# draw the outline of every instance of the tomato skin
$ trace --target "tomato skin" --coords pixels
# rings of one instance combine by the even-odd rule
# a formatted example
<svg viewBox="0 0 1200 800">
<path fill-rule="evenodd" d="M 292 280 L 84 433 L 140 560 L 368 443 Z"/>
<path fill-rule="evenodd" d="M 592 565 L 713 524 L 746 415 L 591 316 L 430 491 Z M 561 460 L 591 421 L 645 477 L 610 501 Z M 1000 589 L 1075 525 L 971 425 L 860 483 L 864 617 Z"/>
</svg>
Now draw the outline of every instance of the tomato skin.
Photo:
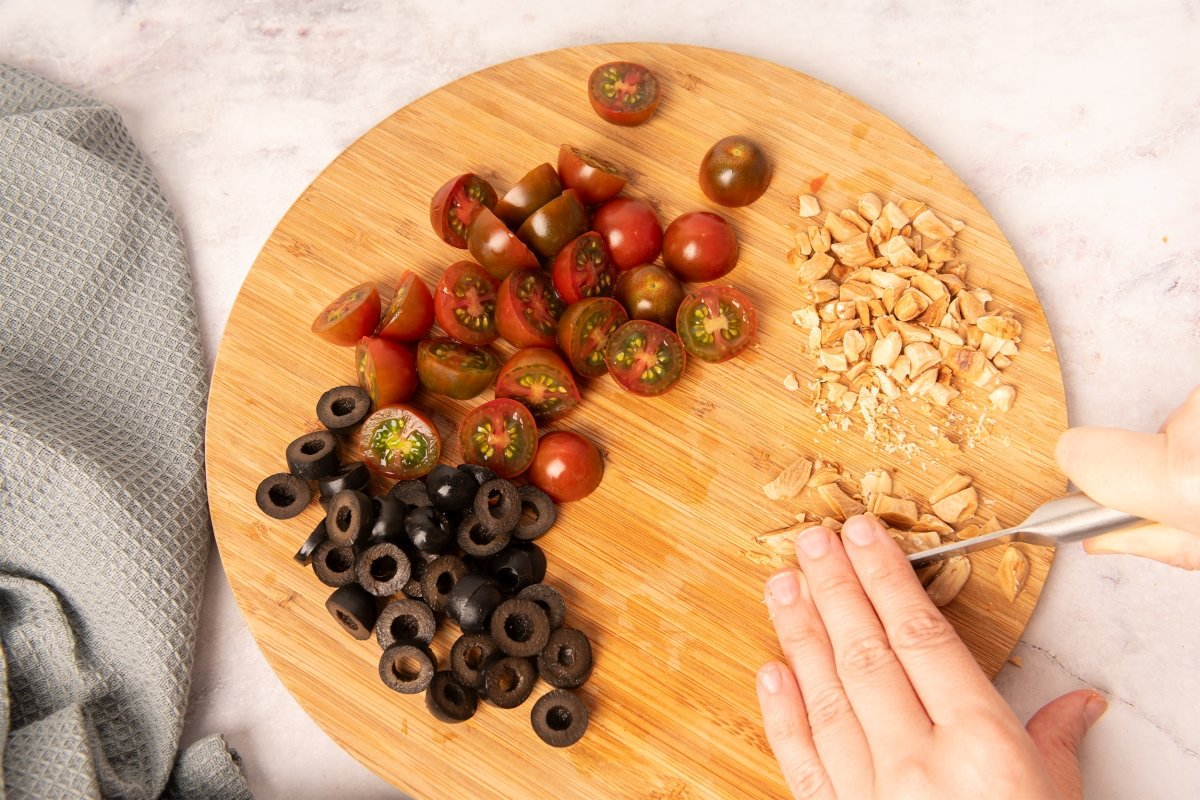
<svg viewBox="0 0 1200 800">
<path fill-rule="evenodd" d="M 592 154 L 564 143 L 560 148 L 557 163 L 557 171 L 564 185 L 576 192 L 583 203 L 590 206 L 605 202 L 618 194 L 628 181 L 615 165 Z"/>
<path fill-rule="evenodd" d="M 480 208 L 493 208 L 497 202 L 496 192 L 486 180 L 472 173 L 467 173 L 448 180 L 433 196 L 430 207 L 431 224 L 435 232 L 447 243 L 462 249 L 467 247 L 467 232 Z"/>
<path fill-rule="evenodd" d="M 682 376 L 686 363 L 686 355 L 678 335 L 673 331 L 649 321 L 631 320 L 620 327 L 611 336 L 606 347 L 605 359 L 609 372 L 621 387 L 640 396 L 658 396 L 672 389 Z"/>
<path fill-rule="evenodd" d="M 553 287 L 550 278 L 543 272 L 523 269 L 512 272 L 500 285 L 497 296 L 496 313 L 496 325 L 500 336 L 517 347 L 553 347 L 556 342 L 558 321 L 566 308 Z"/>
<path fill-rule="evenodd" d="M 491 350 L 462 344 L 448 337 L 434 337 L 421 341 L 417 349 L 416 367 L 421 384 L 433 392 L 456 399 L 468 399 L 476 396 L 489 387 L 500 369 L 500 362 Z"/>
<path fill-rule="evenodd" d="M 568 189 L 554 199 L 545 204 L 526 219 L 517 232 L 517 236 L 541 258 L 547 261 L 553 260 L 564 246 L 588 230 L 587 212 L 574 191 Z"/>
<path fill-rule="evenodd" d="M 411 270 L 405 270 L 398 281 L 393 298 L 378 325 L 375 335 L 391 340 L 409 343 L 419 341 L 428 331 L 434 322 L 433 297 L 424 281 Z"/>
<path fill-rule="evenodd" d="M 379 474 L 400 480 L 420 477 L 426 474 L 437 464 L 441 451 L 441 439 L 436 427 L 428 416 L 417 408 L 402 403 L 379 408 L 364 421 L 358 437 L 359 456 L 367 466 Z"/>
<path fill-rule="evenodd" d="M 660 96 L 658 81 L 654 74 L 644 66 L 631 62 L 611 62 L 595 67 L 589 79 L 589 99 L 594 110 L 604 120 L 613 124 L 628 126 L 638 125 L 649 119 L 658 107 Z"/>
<path fill-rule="evenodd" d="M 738 261 L 739 247 L 735 233 L 730 223 L 721 215 L 705 211 L 685 213 L 672 222 L 665 231 L 662 252 L 664 265 L 683 281 L 701 282 L 719 279 L 731 271 Z"/>
<path fill-rule="evenodd" d="M 540 265 L 536 257 L 528 247 L 513 234 L 505 224 L 490 210 L 485 208 L 480 210 L 468 231 L 467 246 L 472 256 L 497 280 L 502 280 L 515 269 L 538 269 Z"/>
<path fill-rule="evenodd" d="M 483 346 L 495 341 L 498 335 L 495 322 L 496 293 L 500 283 L 480 266 L 471 261 L 459 261 L 448 267 L 434 291 L 434 311 L 437 322 L 447 334 L 456 340 L 468 345 Z"/>
<path fill-rule="evenodd" d="M 604 358 L 606 344 L 612 333 L 629 319 L 625 309 L 613 298 L 597 297 L 583 300 L 569 306 L 559 322 L 558 344 L 573 369 L 584 378 L 596 378 L 606 374 L 608 370 Z"/>
<path fill-rule="evenodd" d="M 327 306 L 318 314 L 311 327 L 312 332 L 335 345 L 346 346 L 355 346 L 363 336 L 371 334 L 379 321 L 381 301 L 375 283 L 367 282 L 354 287 L 346 291 Z"/>
<path fill-rule="evenodd" d="M 613 297 L 622 304 L 631 319 L 649 320 L 665 327 L 673 327 L 679 306 L 684 296 L 684 290 L 678 279 L 668 270 L 656 264 L 646 264 L 621 273 L 617 280 Z"/>
<path fill-rule="evenodd" d="M 738 207 L 751 204 L 761 196 L 768 188 L 772 175 L 772 169 L 765 153 L 757 143 L 745 136 L 731 136 L 722 139 L 712 146 L 702 159 L 699 174 L 700 185 L 705 195 L 718 204 L 729 207 Z"/>
<path fill-rule="evenodd" d="M 415 394 L 418 384 L 416 362 L 412 352 L 405 344 L 377 337 L 364 336 L 356 346 L 356 363 L 359 386 L 369 394 L 373 406 L 377 408 L 407 401 Z"/>
<path fill-rule="evenodd" d="M 556 502 L 570 502 L 582 499 L 592 493 L 600 485 L 603 475 L 604 463 L 599 450 L 593 442 L 579 434 L 569 431 L 554 431 L 543 435 L 538 443 L 538 447 L 526 476 L 531 483 L 544 491 Z"/>
<path fill-rule="evenodd" d="M 540 347 L 531 347 L 519 350 L 504 364 L 497 378 L 495 395 L 515 400 L 525 405 L 536 419 L 553 419 L 566 413 L 580 401 L 580 394 L 570 369 L 564 360 L 553 350 Z"/>
<path fill-rule="evenodd" d="M 549 163 L 544 163 L 531 170 L 500 199 L 494 209 L 497 216 L 512 230 L 517 230 L 535 211 L 560 195 L 564 187 L 559 175 Z"/>
<path fill-rule="evenodd" d="M 661 250 L 663 235 L 662 227 L 652 207 L 643 200 L 635 198 L 617 197 L 600 206 L 593 215 L 592 227 L 603 236 L 608 246 L 614 263 L 619 271 L 654 262 Z"/>
<path fill-rule="evenodd" d="M 468 411 L 460 424 L 459 439 L 464 462 L 486 467 L 502 478 L 511 478 L 525 472 L 534 457 L 537 444 L 537 426 L 529 410 L 519 402 L 505 398 L 497 398 Z"/>
<path fill-rule="evenodd" d="M 603 237 L 598 232 L 590 231 L 573 240 L 560 251 L 554 260 L 551 272 L 555 288 L 563 301 L 569 305 L 589 297 L 611 295 L 617 276 L 617 271 Z"/>
<path fill-rule="evenodd" d="M 757 315 L 752 302 L 744 293 L 732 286 L 706 286 L 689 293 L 679 308 L 676 327 L 684 347 L 691 356 L 713 363 L 726 361 L 740 354 L 753 343 L 757 330 Z"/>
</svg>

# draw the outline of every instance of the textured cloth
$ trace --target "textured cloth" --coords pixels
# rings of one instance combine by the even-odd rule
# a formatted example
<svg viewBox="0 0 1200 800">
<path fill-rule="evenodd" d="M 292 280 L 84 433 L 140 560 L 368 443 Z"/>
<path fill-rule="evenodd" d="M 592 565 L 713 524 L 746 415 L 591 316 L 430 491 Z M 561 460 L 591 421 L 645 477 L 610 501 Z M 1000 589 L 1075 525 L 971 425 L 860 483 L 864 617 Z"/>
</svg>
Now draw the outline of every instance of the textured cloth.
<svg viewBox="0 0 1200 800">
<path fill-rule="evenodd" d="M 206 385 L 185 251 L 171 212 L 115 110 L 28 73 L 0 64 L 0 645 L 0 749 L 3 777 L 0 799 L 51 798 L 250 797 L 239 764 L 219 737 L 209 737 L 178 755 L 209 537 L 203 474 L 203 431 Z"/>
</svg>

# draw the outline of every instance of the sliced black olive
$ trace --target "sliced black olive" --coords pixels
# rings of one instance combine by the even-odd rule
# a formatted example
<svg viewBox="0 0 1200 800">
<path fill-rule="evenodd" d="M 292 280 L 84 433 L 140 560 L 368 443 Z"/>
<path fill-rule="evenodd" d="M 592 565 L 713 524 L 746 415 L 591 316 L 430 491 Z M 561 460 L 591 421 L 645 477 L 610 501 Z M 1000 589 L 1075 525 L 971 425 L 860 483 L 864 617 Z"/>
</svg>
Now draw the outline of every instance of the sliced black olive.
<svg viewBox="0 0 1200 800">
<path fill-rule="evenodd" d="M 449 657 L 451 670 L 461 684 L 477 687 L 481 686 L 482 672 L 488 663 L 500 654 L 495 643 L 487 633 L 465 633 L 452 644 Z"/>
<path fill-rule="evenodd" d="M 354 546 L 339 546 L 327 539 L 313 552 L 312 567 L 319 580 L 327 586 L 339 587 L 354 583 L 356 574 L 355 570 L 356 552 Z"/>
<path fill-rule="evenodd" d="M 550 628 L 547 614 L 538 604 L 531 600 L 514 598 L 506 601 L 497 606 L 491 617 L 490 632 L 500 650 L 507 655 L 525 657 L 537 655 L 543 650 L 549 638 Z"/>
<path fill-rule="evenodd" d="M 297 516 L 306 508 L 311 499 L 311 490 L 307 482 L 287 473 L 278 473 L 265 478 L 259 485 L 256 491 L 256 501 L 260 509 L 271 518 L 286 519 Z"/>
<path fill-rule="evenodd" d="M 407 556 L 399 546 L 390 542 L 381 542 L 367 547 L 358 556 L 355 569 L 357 582 L 372 595 L 383 597 L 399 592 L 411 576 L 411 565 Z"/>
<path fill-rule="evenodd" d="M 563 689 L 575 688 L 583 684 L 591 675 L 593 663 L 590 641 L 582 632 L 576 629 L 564 626 L 552 632 L 546 645 L 537 658 L 538 672 L 543 679 L 552 686 Z"/>
<path fill-rule="evenodd" d="M 530 585 L 539 583 L 546 575 L 546 557 L 541 548 L 533 542 L 514 542 L 487 561 L 485 567 L 487 573 L 496 581 L 502 592 L 510 596 L 516 594 Z"/>
<path fill-rule="evenodd" d="M 557 511 L 552 499 L 544 491 L 533 485 L 519 487 L 518 493 L 521 504 L 521 513 L 513 533 L 514 538 L 527 541 L 534 540 L 545 534 L 556 521 Z"/>
<path fill-rule="evenodd" d="M 370 637 L 377 617 L 378 610 L 376 599 L 357 584 L 351 583 L 337 588 L 326 601 L 326 608 L 342 626 L 349 633 L 357 639 L 364 640 Z"/>
<path fill-rule="evenodd" d="M 531 600 L 538 604 L 547 614 L 548 619 L 552 631 L 561 627 L 565 621 L 566 605 L 560 593 L 554 587 L 544 583 L 538 583 L 526 587 L 519 592 L 517 598 Z"/>
<path fill-rule="evenodd" d="M 476 517 L 488 525 L 489 530 L 507 533 L 511 532 L 520 518 L 521 504 L 517 488 L 507 480 L 495 479 L 482 484 L 478 489 L 473 506 Z"/>
<path fill-rule="evenodd" d="M 397 498 L 411 507 L 422 507 L 431 506 L 432 502 L 427 491 L 424 483 L 419 480 L 414 479 L 400 481 L 393 486 L 389 493 L 393 497 Z"/>
<path fill-rule="evenodd" d="M 437 621 L 433 612 L 426 604 L 418 600 L 408 599 L 400 599 L 389 602 L 379 614 L 375 627 L 375 634 L 381 648 L 385 650 L 397 643 L 417 643 L 427 645 L 433 640 L 437 630 Z"/>
<path fill-rule="evenodd" d="M 316 480 L 333 474 L 339 467 L 338 445 L 336 437 L 330 431 L 319 431 L 301 436 L 288 445 L 286 452 L 286 460 L 291 473 L 302 480 Z"/>
<path fill-rule="evenodd" d="M 322 504 L 327 505 L 332 497 L 338 492 L 347 489 L 363 490 L 367 485 L 370 477 L 368 469 L 363 462 L 353 461 L 341 465 L 334 473 L 317 481 Z"/>
<path fill-rule="evenodd" d="M 444 511 L 461 512 L 469 509 L 480 486 L 472 475 L 449 465 L 437 465 L 425 478 L 426 489 L 434 507 Z"/>
<path fill-rule="evenodd" d="M 361 491 L 353 489 L 343 489 L 331 498 L 326 517 L 326 532 L 330 540 L 339 545 L 356 544 L 365 542 L 372 522 L 372 507 L 370 498 Z"/>
<path fill-rule="evenodd" d="M 483 682 L 482 691 L 486 699 L 498 707 L 507 709 L 517 707 L 529 697 L 537 680 L 537 672 L 530 659 L 509 656 L 493 661 L 484 668 L 482 678 Z"/>
<path fill-rule="evenodd" d="M 401 544 L 402 548 L 408 557 L 411 565 L 411 573 L 408 581 L 401 590 L 408 598 L 422 600 L 422 594 L 421 582 L 424 576 L 427 564 L 437 557 L 419 551 L 409 545 Z"/>
<path fill-rule="evenodd" d="M 373 519 L 367 540 L 371 543 L 386 541 L 401 544 L 405 542 L 405 522 L 407 514 L 407 506 L 401 501 L 388 495 L 370 498 L 373 515 Z"/>
<path fill-rule="evenodd" d="M 443 670 L 436 673 L 426 692 L 426 705 L 433 716 L 440 721 L 450 723 L 462 722 L 472 717 L 477 709 L 478 695 L 474 688 L 461 684 L 454 676 L 452 672 Z"/>
<path fill-rule="evenodd" d="M 451 555 L 443 555 L 427 563 L 421 585 L 423 601 L 435 612 L 445 612 L 450 593 L 459 579 L 468 574 L 468 567 L 459 557 Z"/>
<path fill-rule="evenodd" d="M 370 395 L 357 385 L 336 387 L 324 393 L 318 401 L 316 409 L 317 417 L 331 432 L 344 432 L 359 424 L 370 414 L 371 408 Z"/>
<path fill-rule="evenodd" d="M 584 735 L 588 725 L 588 712 L 581 700 L 572 692 L 562 689 L 556 689 L 538 698 L 531 711 L 531 722 L 536 733 L 543 741 L 552 746 L 564 747 L 574 744 Z"/>
<path fill-rule="evenodd" d="M 302 545 L 294 556 L 294 560 L 302 565 L 307 566 L 311 563 L 314 552 L 322 542 L 326 540 L 325 522 L 323 518 L 317 524 L 308 538 Z"/>
<path fill-rule="evenodd" d="M 458 465 L 458 469 L 466 472 L 472 475 L 479 486 L 498 477 L 493 471 L 484 466 L 466 463 Z"/>
<path fill-rule="evenodd" d="M 436 660 L 427 645 L 401 642 L 389 646 L 382 655 L 379 664 L 379 673 L 383 683 L 393 690 L 403 694 L 417 694 L 427 689 L 433 680 L 436 670 Z"/>
<path fill-rule="evenodd" d="M 509 542 L 511 537 L 509 531 L 497 531 L 490 529 L 488 523 L 480 519 L 472 510 L 459 524 L 457 535 L 457 542 L 460 548 L 467 554 L 471 556 L 484 557 L 494 555 L 504 549 Z"/>
<path fill-rule="evenodd" d="M 405 521 L 405 530 L 412 545 L 423 552 L 441 554 L 453 551 L 456 541 L 456 529 L 450 526 L 449 521 L 442 513 L 430 506 L 412 508 Z"/>
<path fill-rule="evenodd" d="M 447 614 L 458 623 L 463 632 L 472 633 L 485 631 L 492 613 L 504 598 L 495 582 L 477 573 L 469 573 L 459 580 L 449 595 L 446 608 Z"/>
</svg>

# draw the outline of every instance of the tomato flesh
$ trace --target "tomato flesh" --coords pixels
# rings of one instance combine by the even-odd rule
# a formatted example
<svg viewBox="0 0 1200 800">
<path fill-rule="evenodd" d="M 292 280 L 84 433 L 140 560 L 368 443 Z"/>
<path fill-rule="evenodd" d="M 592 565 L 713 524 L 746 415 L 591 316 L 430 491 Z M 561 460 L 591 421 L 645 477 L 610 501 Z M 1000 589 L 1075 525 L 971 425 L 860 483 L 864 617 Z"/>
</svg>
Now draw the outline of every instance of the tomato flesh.
<svg viewBox="0 0 1200 800">
<path fill-rule="evenodd" d="M 462 249 L 466 249 L 468 229 L 481 208 L 493 208 L 497 202 L 496 192 L 487 181 L 475 174 L 467 173 L 447 181 L 433 196 L 430 208 L 431 225 L 436 233 L 447 243 Z"/>
<path fill-rule="evenodd" d="M 545 204 L 526 219 L 517 232 L 517 236 L 531 248 L 538 256 L 547 261 L 553 260 L 564 246 L 588 230 L 587 212 L 574 191 L 568 189 L 556 198 Z"/>
<path fill-rule="evenodd" d="M 552 277 L 555 287 L 563 301 L 569 305 L 589 297 L 607 296 L 612 294 L 617 272 L 606 243 L 599 233 L 593 231 L 584 234 L 571 242 L 559 252 L 552 266 Z"/>
<path fill-rule="evenodd" d="M 505 397 L 518 401 L 527 407 L 536 419 L 551 419 L 562 415 L 579 403 L 580 395 L 570 368 L 557 353 L 549 349 L 540 347 L 531 347 L 520 350 L 505 363 L 497 378 L 495 393 L 497 397 Z"/>
<path fill-rule="evenodd" d="M 560 195 L 564 187 L 559 175 L 550 163 L 544 163 L 531 170 L 501 198 L 494 208 L 496 214 L 511 230 L 517 230 L 534 212 Z"/>
<path fill-rule="evenodd" d="M 477 396 L 491 384 L 500 369 L 500 363 L 496 356 L 488 349 L 461 344 L 448 337 L 434 337 L 423 341 L 418 345 L 416 363 L 417 371 L 421 384 L 431 391 L 456 399 L 467 399 Z"/>
<path fill-rule="evenodd" d="M 557 502 L 569 502 L 581 499 L 592 493 L 601 482 L 605 465 L 599 450 L 593 442 L 579 434 L 569 431 L 553 431 L 542 436 L 526 475 L 531 483 L 544 491 Z"/>
<path fill-rule="evenodd" d="M 622 304 L 631 319 L 642 319 L 651 321 L 668 328 L 674 327 L 677 312 L 684 295 L 683 287 L 677 278 L 668 270 L 656 264 L 646 264 L 621 273 L 617 280 L 613 296 Z"/>
<path fill-rule="evenodd" d="M 468 231 L 467 246 L 472 256 L 497 280 L 502 280 L 515 269 L 538 269 L 540 265 L 536 257 L 528 247 L 513 234 L 501 219 L 489 209 L 484 208 L 480 210 Z"/>
<path fill-rule="evenodd" d="M 644 396 L 660 395 L 672 388 L 682 376 L 686 359 L 685 352 L 679 337 L 675 332 L 655 323 L 642 320 L 632 320 L 619 327 L 608 340 L 605 357 L 608 370 L 619 385 L 632 393 Z"/>
<path fill-rule="evenodd" d="M 406 270 L 402 275 L 396 286 L 395 293 L 380 321 L 375 336 L 402 342 L 416 342 L 426 334 L 433 323 L 433 298 L 424 281 L 412 271 Z"/>
<path fill-rule="evenodd" d="M 600 206 L 593 215 L 592 227 L 604 237 L 614 263 L 619 270 L 626 270 L 653 262 L 659 255 L 663 239 L 663 231 L 656 214 L 651 206 L 639 198 L 617 197 Z"/>
<path fill-rule="evenodd" d="M 359 385 L 370 397 L 375 408 L 407 401 L 415 393 L 418 383 L 415 360 L 411 350 L 404 344 L 376 337 L 362 337 L 356 349 L 356 362 Z"/>
<path fill-rule="evenodd" d="M 702 160 L 699 175 L 700 186 L 705 194 L 716 203 L 729 207 L 738 207 L 751 204 L 765 192 L 769 185 L 772 175 L 771 166 L 764 151 L 757 143 L 745 136 L 731 136 L 720 140 L 708 151 Z"/>
<path fill-rule="evenodd" d="M 560 146 L 557 171 L 564 185 L 577 193 L 581 201 L 587 205 L 595 205 L 606 201 L 617 195 L 628 181 L 616 166 L 605 160 L 564 143 Z"/>
<path fill-rule="evenodd" d="M 708 362 L 722 362 L 737 356 L 753 343 L 757 330 L 757 316 L 753 304 L 743 292 L 731 286 L 705 286 L 689 294 L 680 307 L 677 319 L 677 330 L 684 347 L 692 355 Z"/>
<path fill-rule="evenodd" d="M 440 437 L 431 419 L 418 409 L 407 405 L 397 404 L 379 408 L 366 419 L 359 433 L 359 451 L 363 461 L 373 470 L 383 475 L 401 480 L 419 477 L 428 473 L 439 460 L 441 451 Z"/>
<path fill-rule="evenodd" d="M 379 321 L 381 302 L 375 283 L 367 282 L 351 288 L 337 298 L 318 314 L 311 327 L 312 331 L 327 341 L 340 346 L 355 346 L 363 336 L 371 334 Z"/>
<path fill-rule="evenodd" d="M 611 298 L 600 297 L 587 299 L 569 306 L 559 323 L 558 336 L 559 346 L 574 370 L 585 378 L 597 378 L 608 372 L 605 360 L 605 348 L 612 333 L 630 319 L 620 303 Z"/>
<path fill-rule="evenodd" d="M 498 398 L 474 408 L 465 415 L 459 428 L 459 438 L 464 462 L 486 467 L 502 478 L 512 478 L 525 471 L 534 458 L 537 442 L 537 428 L 534 418 L 525 406 L 512 399 Z"/>
<path fill-rule="evenodd" d="M 503 280 L 498 291 L 496 310 L 496 324 L 499 335 L 517 347 L 553 347 L 556 343 L 558 322 L 565 309 L 565 305 L 552 286 L 550 278 L 544 272 L 528 270 L 516 270 Z"/>
<path fill-rule="evenodd" d="M 641 124 L 650 118 L 657 108 L 660 98 L 659 84 L 654 74 L 644 66 L 631 62 L 610 62 L 596 67 L 589 78 L 589 97 L 593 108 L 600 117 L 610 123 L 629 126 Z"/>
<path fill-rule="evenodd" d="M 734 230 L 726 218 L 711 212 L 691 212 L 682 215 L 670 223 L 664 234 L 662 254 L 664 265 L 683 281 L 701 282 L 715 280 L 729 273 L 738 261 L 739 247 Z"/>
<path fill-rule="evenodd" d="M 450 266 L 443 275 L 435 291 L 434 302 L 434 311 L 437 322 L 447 334 L 456 340 L 468 345 L 483 346 L 495 341 L 498 335 L 495 322 L 496 312 L 496 293 L 500 283 L 480 266 L 470 261 L 460 261 Z"/>
</svg>

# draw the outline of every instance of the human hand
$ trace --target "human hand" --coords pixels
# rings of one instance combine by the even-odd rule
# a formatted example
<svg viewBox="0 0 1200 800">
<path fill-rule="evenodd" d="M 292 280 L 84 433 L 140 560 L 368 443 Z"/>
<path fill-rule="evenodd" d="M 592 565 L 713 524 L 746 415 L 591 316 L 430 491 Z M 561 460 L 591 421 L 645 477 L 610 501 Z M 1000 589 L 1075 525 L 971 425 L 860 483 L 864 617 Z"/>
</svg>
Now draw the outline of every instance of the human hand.
<svg viewBox="0 0 1200 800">
<path fill-rule="evenodd" d="M 1089 553 L 1125 553 L 1139 555 L 1188 569 L 1200 569 L 1200 386 L 1167 419 L 1156 435 L 1106 428 L 1072 428 L 1061 436 L 1056 449 L 1057 462 L 1074 484 L 1099 503 L 1152 520 L 1160 524 L 1110 533 L 1086 540 L 1083 545 Z"/>
<path fill-rule="evenodd" d="M 1071 692 L 1046 706 L 1023 728 L 947 621 L 928 598 L 905 556 L 878 522 L 865 516 L 846 521 L 840 538 L 825 527 L 807 528 L 796 540 L 801 571 L 784 570 L 771 577 L 766 586 L 766 599 L 787 664 L 771 662 L 759 670 L 757 686 L 767 737 L 796 798 L 950 797 L 1045 798 L 1082 796 L 1076 749 L 1088 727 L 1106 710 L 1105 700 L 1089 690 Z"/>
</svg>

